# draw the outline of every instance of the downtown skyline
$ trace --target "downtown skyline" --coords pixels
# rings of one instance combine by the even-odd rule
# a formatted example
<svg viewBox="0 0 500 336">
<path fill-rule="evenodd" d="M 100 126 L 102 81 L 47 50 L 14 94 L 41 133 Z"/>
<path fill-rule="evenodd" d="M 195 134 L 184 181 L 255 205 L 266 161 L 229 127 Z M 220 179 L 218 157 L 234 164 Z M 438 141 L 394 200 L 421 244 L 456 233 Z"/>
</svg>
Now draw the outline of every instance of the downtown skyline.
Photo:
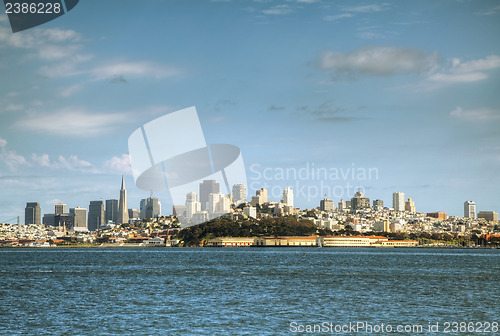
<svg viewBox="0 0 500 336">
<path fill-rule="evenodd" d="M 464 200 L 474 200 L 478 210 L 500 211 L 498 196 L 500 159 L 500 98 L 497 93 L 500 83 L 500 9 L 496 1 L 426 1 L 414 3 L 355 1 L 232 1 L 157 2 L 144 0 L 139 8 L 131 1 L 109 1 L 97 7 L 83 1 L 68 14 L 34 29 L 12 34 L 5 13 L 0 15 L 0 221 L 23 215 L 26 202 L 39 202 L 44 213 L 58 203 L 87 207 L 90 200 L 118 199 L 117 186 L 123 173 L 130 204 L 137 204 L 150 193 L 136 189 L 128 161 L 127 139 L 134 130 L 150 120 L 182 108 L 195 105 L 208 143 L 234 144 L 241 149 L 247 172 L 248 196 L 266 184 L 281 188 L 322 184 L 320 179 L 265 178 L 264 171 L 299 170 L 307 165 L 327 169 L 377 169 L 377 178 L 360 180 L 356 178 L 322 179 L 333 191 L 326 196 L 336 202 L 352 198 L 359 184 L 370 198 L 389 202 L 397 189 L 410 196 L 421 212 L 445 211 L 450 215 L 463 216 Z M 300 208 L 317 207 L 322 196 L 304 197 L 296 190 L 294 202 Z M 155 193 L 167 210 L 173 207 L 168 192 Z M 335 186 L 346 190 L 342 196 L 333 192 Z M 348 192 L 345 188 L 348 182 L 353 188 Z"/>
</svg>

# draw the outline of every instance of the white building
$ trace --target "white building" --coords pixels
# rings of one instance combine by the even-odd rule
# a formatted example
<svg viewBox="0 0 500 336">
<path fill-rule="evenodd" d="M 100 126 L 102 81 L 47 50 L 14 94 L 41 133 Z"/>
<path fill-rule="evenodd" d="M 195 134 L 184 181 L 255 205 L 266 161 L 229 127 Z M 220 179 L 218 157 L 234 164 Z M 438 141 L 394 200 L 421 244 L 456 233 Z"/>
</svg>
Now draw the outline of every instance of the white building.
<svg viewBox="0 0 500 336">
<path fill-rule="evenodd" d="M 243 208 L 243 213 L 249 217 L 256 218 L 257 218 L 257 212 L 256 207 L 251 206 L 247 206 Z"/>
<path fill-rule="evenodd" d="M 293 207 L 294 200 L 293 197 L 293 191 L 290 187 L 286 187 L 284 191 L 283 192 L 283 197 L 281 201 L 285 206 L 288 206 Z"/>
<path fill-rule="evenodd" d="M 464 217 L 467 218 L 475 219 L 476 217 L 476 206 L 475 202 L 471 201 L 465 201 L 464 204 Z"/>
<path fill-rule="evenodd" d="M 393 195 L 393 206 L 394 210 L 399 211 L 405 211 L 405 194 L 402 192 L 394 192 Z"/>
<path fill-rule="evenodd" d="M 198 197 L 197 193 L 193 192 L 189 192 L 191 193 L 186 194 L 186 200 L 185 204 L 186 208 L 186 217 L 189 222 L 193 216 L 193 215 L 201 211 L 201 202 L 198 201 Z"/>
<path fill-rule="evenodd" d="M 242 203 L 245 203 L 246 201 L 246 186 L 243 184 L 234 184 L 232 188 L 232 194 L 233 202 L 236 206 Z"/>
<path fill-rule="evenodd" d="M 229 212 L 230 210 L 230 200 L 229 198 L 224 196 L 222 193 L 218 192 L 219 193 L 211 193 L 209 196 L 208 208 L 209 214 L 224 214 Z"/>
</svg>

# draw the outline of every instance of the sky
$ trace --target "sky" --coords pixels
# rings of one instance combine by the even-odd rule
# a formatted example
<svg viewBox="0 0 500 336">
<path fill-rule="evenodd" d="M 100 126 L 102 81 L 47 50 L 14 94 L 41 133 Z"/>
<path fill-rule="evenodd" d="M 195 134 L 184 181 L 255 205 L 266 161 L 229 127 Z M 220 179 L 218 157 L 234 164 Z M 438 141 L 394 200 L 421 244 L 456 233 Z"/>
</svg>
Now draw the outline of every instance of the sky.
<svg viewBox="0 0 500 336">
<path fill-rule="evenodd" d="M 0 223 L 20 215 L 22 224 L 26 202 L 39 201 L 43 213 L 52 213 L 55 202 L 88 208 L 90 200 L 118 199 L 122 174 L 126 180 L 129 208 L 138 208 L 140 199 L 148 197 L 150 193 L 136 188 L 129 164 L 128 139 L 132 132 L 151 120 L 180 109 L 196 106 L 207 144 L 232 144 L 240 148 L 246 169 L 250 196 L 263 186 L 269 189 L 270 200 L 279 201 L 285 185 L 294 189 L 295 206 L 303 208 L 317 207 L 323 195 L 335 201 L 350 199 L 359 188 L 369 199 L 382 199 L 386 206 L 392 206 L 392 193 L 399 190 L 414 201 L 418 212 L 446 211 L 448 215 L 463 216 L 464 200 L 476 201 L 477 210 L 500 211 L 500 6 L 498 1 L 479 0 L 401 1 L 388 2 L 307 0 L 145 1 L 122 0 L 95 2 L 82 0 L 73 10 L 55 20 L 29 30 L 12 34 L 5 11 L 0 12 Z M 163 214 L 171 214 L 172 201 L 168 192 L 158 192 Z"/>
</svg>

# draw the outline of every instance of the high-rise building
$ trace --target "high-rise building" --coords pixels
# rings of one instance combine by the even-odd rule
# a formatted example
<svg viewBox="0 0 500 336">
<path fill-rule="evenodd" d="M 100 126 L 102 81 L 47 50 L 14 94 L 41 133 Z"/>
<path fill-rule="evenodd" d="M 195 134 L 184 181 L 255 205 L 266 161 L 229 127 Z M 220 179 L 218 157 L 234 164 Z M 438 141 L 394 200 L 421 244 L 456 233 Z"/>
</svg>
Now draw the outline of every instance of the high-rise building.
<svg viewBox="0 0 500 336">
<path fill-rule="evenodd" d="M 122 177 L 122 181 L 119 200 L 117 217 L 116 224 L 128 223 L 129 219 L 128 212 L 127 197 L 127 193 L 125 188 L 125 184 L 123 174 Z"/>
<path fill-rule="evenodd" d="M 87 209 L 85 208 L 76 207 L 74 208 L 70 208 L 69 213 L 73 218 L 73 225 L 75 230 L 80 229 L 87 229 Z"/>
<path fill-rule="evenodd" d="M 414 213 L 416 212 L 414 200 L 413 202 L 411 198 L 408 198 L 407 202 L 405 202 L 405 211 L 412 213 Z"/>
<path fill-rule="evenodd" d="M 334 208 L 334 203 L 332 200 L 325 198 L 320 201 L 320 210 L 323 211 L 332 211 Z"/>
<path fill-rule="evenodd" d="M 338 204 L 338 209 L 341 211 L 345 210 L 347 207 L 346 202 L 342 199 L 341 199 Z"/>
<path fill-rule="evenodd" d="M 464 217 L 467 218 L 475 219 L 476 217 L 476 206 L 475 202 L 471 201 L 465 201 L 464 204 Z"/>
<path fill-rule="evenodd" d="M 376 210 L 383 210 L 384 206 L 383 200 L 380 200 L 378 199 L 373 201 L 373 209 Z"/>
<path fill-rule="evenodd" d="M 294 207 L 293 206 L 294 202 L 293 191 L 290 187 L 286 187 L 284 191 L 283 192 L 283 196 L 281 202 L 282 203 L 286 206 Z"/>
<path fill-rule="evenodd" d="M 216 193 L 211 193 L 209 196 L 208 206 L 208 210 L 209 214 L 214 215 L 219 215 L 224 214 L 230 211 L 230 203 L 229 198 L 225 197 L 222 193 L 218 192 Z"/>
<path fill-rule="evenodd" d="M 268 202 L 268 193 L 267 189 L 263 188 L 260 188 L 262 189 L 256 191 L 256 195 L 257 197 L 258 195 L 260 204 L 263 204 Z"/>
<path fill-rule="evenodd" d="M 99 229 L 104 224 L 103 222 L 105 217 L 104 212 L 104 206 L 103 201 L 90 201 L 88 216 L 87 227 L 89 231 L 95 231 Z"/>
<path fill-rule="evenodd" d="M 369 198 L 364 197 L 363 193 L 361 191 L 357 191 L 354 196 L 351 200 L 351 210 L 354 211 L 363 209 L 370 208 L 370 202 Z"/>
<path fill-rule="evenodd" d="M 404 198 L 405 200 L 405 194 L 402 192 L 394 192 L 393 195 L 393 209 L 397 211 L 404 211 L 405 209 L 405 203 Z"/>
<path fill-rule="evenodd" d="M 477 218 L 482 218 L 488 221 L 498 222 L 498 213 L 497 213 L 493 211 L 480 211 L 477 216 Z"/>
<path fill-rule="evenodd" d="M 41 210 L 39 202 L 28 202 L 25 209 L 25 224 L 41 224 Z"/>
<path fill-rule="evenodd" d="M 220 191 L 219 183 L 218 183 L 214 180 L 204 180 L 199 186 L 199 192 L 201 207 L 203 210 L 207 209 L 210 194 L 219 193 Z"/>
<path fill-rule="evenodd" d="M 236 206 L 242 203 L 245 203 L 246 201 L 246 186 L 243 184 L 234 184 L 232 188 L 232 194 L 233 202 Z"/>
<path fill-rule="evenodd" d="M 132 208 L 133 209 L 128 209 L 128 212 L 129 220 L 139 220 L 140 218 L 140 210 Z"/>
<path fill-rule="evenodd" d="M 117 199 L 110 199 L 105 201 L 106 207 L 105 211 L 106 215 L 106 221 L 116 223 L 117 221 L 118 206 L 119 202 Z"/>
<path fill-rule="evenodd" d="M 188 222 L 193 216 L 193 215 L 201 211 L 201 204 L 198 200 L 198 196 L 195 192 L 191 192 L 186 195 L 186 200 L 185 204 L 186 208 L 186 215 Z"/>
<path fill-rule="evenodd" d="M 54 205 L 55 209 L 54 215 L 60 215 L 64 213 L 66 213 L 66 204 L 60 203 L 58 203 Z"/>
<path fill-rule="evenodd" d="M 161 204 L 158 199 L 159 198 L 153 197 L 151 195 L 151 197 L 141 200 L 140 218 L 142 219 L 147 218 L 157 218 L 160 216 L 161 212 Z"/>
</svg>

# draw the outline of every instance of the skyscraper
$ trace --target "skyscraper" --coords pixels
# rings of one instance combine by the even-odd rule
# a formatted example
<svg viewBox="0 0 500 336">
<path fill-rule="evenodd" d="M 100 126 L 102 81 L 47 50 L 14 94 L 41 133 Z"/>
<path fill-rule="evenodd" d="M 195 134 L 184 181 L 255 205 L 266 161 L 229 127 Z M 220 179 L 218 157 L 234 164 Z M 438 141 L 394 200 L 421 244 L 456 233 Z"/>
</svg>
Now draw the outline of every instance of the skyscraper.
<svg viewBox="0 0 500 336">
<path fill-rule="evenodd" d="M 60 215 L 64 213 L 66 213 L 66 204 L 60 203 L 56 203 L 54 207 L 55 207 L 55 215 Z"/>
<path fill-rule="evenodd" d="M 122 181 L 120 193 L 120 197 L 118 206 L 118 210 L 116 224 L 128 223 L 129 219 L 128 211 L 127 198 L 127 193 L 125 188 L 125 184 L 123 174 L 122 177 Z"/>
<path fill-rule="evenodd" d="M 464 204 L 464 217 L 467 218 L 475 219 L 476 217 L 476 206 L 475 202 L 471 201 L 465 201 Z"/>
<path fill-rule="evenodd" d="M 119 201 L 116 199 L 105 200 L 106 208 L 105 210 L 106 214 L 106 222 L 110 221 L 114 223 L 116 223 L 117 220 L 118 206 Z"/>
<path fill-rule="evenodd" d="M 293 207 L 294 200 L 293 195 L 293 191 L 290 187 L 286 187 L 284 191 L 283 192 L 283 197 L 281 201 L 285 206 L 288 206 Z"/>
<path fill-rule="evenodd" d="M 334 204 L 332 200 L 326 198 L 320 201 L 320 210 L 323 211 L 332 211 L 334 207 Z"/>
<path fill-rule="evenodd" d="M 351 200 L 351 210 L 354 211 L 363 209 L 370 208 L 370 199 L 365 197 L 361 191 L 357 191 L 354 196 Z"/>
<path fill-rule="evenodd" d="M 229 212 L 230 208 L 230 203 L 229 198 L 224 196 L 222 193 L 218 192 L 216 193 L 211 193 L 209 196 L 208 208 L 209 214 L 214 215 L 220 215 Z M 214 218 L 216 217 L 211 216 Z"/>
<path fill-rule="evenodd" d="M 267 202 L 268 200 L 268 194 L 267 189 L 263 188 L 260 188 L 262 189 L 256 191 L 256 196 L 260 197 L 259 198 L 260 204 L 263 204 Z"/>
<path fill-rule="evenodd" d="M 416 212 L 414 200 L 413 202 L 411 198 L 408 198 L 407 202 L 405 202 L 405 211 L 412 213 L 414 213 Z"/>
<path fill-rule="evenodd" d="M 25 224 L 41 224 L 41 210 L 39 202 L 28 202 L 25 209 Z"/>
<path fill-rule="evenodd" d="M 186 216 L 189 222 L 193 216 L 195 214 L 200 211 L 201 211 L 201 205 L 199 201 L 198 203 L 198 196 L 195 192 L 191 192 L 186 195 L 186 204 L 185 202 L 186 210 Z"/>
<path fill-rule="evenodd" d="M 76 207 L 74 208 L 70 208 L 69 213 L 73 218 L 73 222 L 74 228 L 75 230 L 80 229 L 87 229 L 87 209 L 85 208 Z"/>
<path fill-rule="evenodd" d="M 232 192 L 233 202 L 236 206 L 242 203 L 246 202 L 246 186 L 243 184 L 234 184 L 232 188 Z"/>
<path fill-rule="evenodd" d="M 105 217 L 104 214 L 104 206 L 103 201 L 90 201 L 88 216 L 87 226 L 89 231 L 94 231 L 98 230 L 102 225 L 103 227 L 103 222 Z"/>
<path fill-rule="evenodd" d="M 394 192 L 393 195 L 393 206 L 394 210 L 399 211 L 404 211 L 405 209 L 405 194 L 402 192 Z"/>
<path fill-rule="evenodd" d="M 373 201 L 373 209 L 376 210 L 383 210 L 384 206 L 383 200 L 380 200 L 378 199 Z"/>
<path fill-rule="evenodd" d="M 218 193 L 220 192 L 219 183 L 218 183 L 214 180 L 204 180 L 199 186 L 199 192 L 201 207 L 203 209 L 207 209 L 207 204 L 209 201 L 209 195 L 214 193 Z"/>
<path fill-rule="evenodd" d="M 140 218 L 142 219 L 147 218 L 157 218 L 160 216 L 161 212 L 161 204 L 158 199 L 159 198 L 153 197 L 151 195 L 151 197 L 141 200 Z"/>
</svg>

